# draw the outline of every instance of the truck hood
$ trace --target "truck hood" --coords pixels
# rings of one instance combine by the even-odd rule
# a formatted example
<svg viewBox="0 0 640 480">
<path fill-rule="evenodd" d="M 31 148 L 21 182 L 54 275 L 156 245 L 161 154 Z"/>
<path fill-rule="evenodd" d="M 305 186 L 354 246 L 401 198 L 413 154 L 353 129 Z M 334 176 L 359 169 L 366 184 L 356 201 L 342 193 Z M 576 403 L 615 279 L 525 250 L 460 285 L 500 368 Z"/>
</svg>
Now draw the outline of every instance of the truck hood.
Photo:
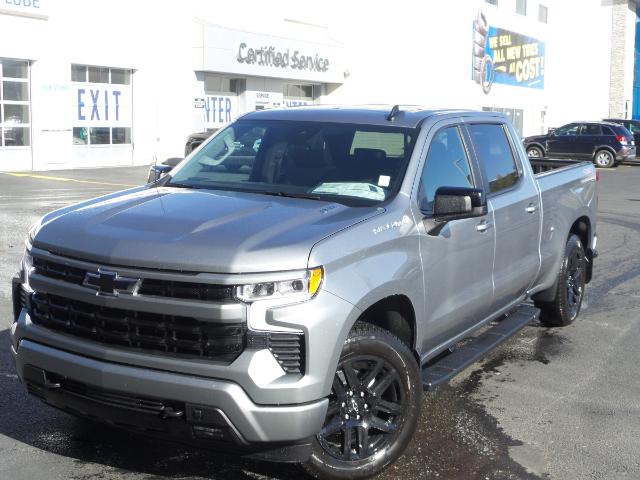
<svg viewBox="0 0 640 480">
<path fill-rule="evenodd" d="M 381 213 L 383 209 L 372 207 L 348 207 L 337 203 L 302 199 L 273 197 L 249 193 L 178 189 L 165 187 L 128 191 L 61 210 L 59 215 L 54 214 L 46 216 L 36 234 L 34 246 L 59 254 L 111 265 L 216 273 L 246 273 L 302 269 L 307 268 L 309 253 L 315 243 L 336 232 Z"/>
</svg>

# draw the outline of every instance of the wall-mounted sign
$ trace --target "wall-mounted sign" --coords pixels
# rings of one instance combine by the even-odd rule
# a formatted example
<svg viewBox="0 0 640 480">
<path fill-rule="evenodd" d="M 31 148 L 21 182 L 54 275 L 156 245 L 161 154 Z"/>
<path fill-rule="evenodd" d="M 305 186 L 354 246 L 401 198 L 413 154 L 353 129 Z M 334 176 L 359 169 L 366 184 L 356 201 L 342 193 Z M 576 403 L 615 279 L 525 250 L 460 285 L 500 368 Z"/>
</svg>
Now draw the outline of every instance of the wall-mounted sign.
<svg viewBox="0 0 640 480">
<path fill-rule="evenodd" d="M 336 41 L 321 37 L 317 41 L 301 40 L 277 36 L 265 35 L 213 25 L 200 25 L 203 34 L 197 37 L 198 43 L 194 45 L 196 53 L 193 58 L 193 69 L 198 72 L 216 72 L 228 74 L 301 80 L 316 83 L 344 83 L 347 67 L 345 63 L 345 54 L 343 46 Z"/>
<path fill-rule="evenodd" d="M 0 14 L 5 14 L 29 17 L 43 19 L 47 19 L 49 15 L 48 12 L 48 4 L 49 0 L 0 0 Z"/>
<path fill-rule="evenodd" d="M 89 126 L 131 126 L 132 116 L 131 90 L 129 86 L 123 85 L 94 84 L 88 83 L 80 85 L 75 85 L 71 90 L 75 107 L 75 114 L 74 125 Z"/>
<path fill-rule="evenodd" d="M 234 95 L 206 95 L 204 98 L 204 113 L 203 111 L 205 128 L 218 128 L 223 125 L 227 124 L 234 120 L 238 114 L 238 98 Z"/>
<path fill-rule="evenodd" d="M 260 66 L 271 66 L 284 69 L 303 70 L 326 72 L 329 68 L 329 59 L 323 57 L 316 53 L 312 55 L 308 55 L 297 50 L 292 50 L 288 48 L 279 52 L 274 46 L 267 46 L 252 48 L 243 42 L 239 45 L 236 59 L 239 63 L 254 64 Z"/>
<path fill-rule="evenodd" d="M 204 98 L 194 98 L 194 108 L 205 108 L 205 105 L 206 103 Z"/>
<path fill-rule="evenodd" d="M 480 11 L 474 23 L 473 54 L 473 80 L 482 86 L 484 92 L 488 94 L 494 83 L 532 88 L 543 89 L 544 83 L 545 43 L 533 38 L 501 28 L 489 25 L 484 14 Z"/>
</svg>

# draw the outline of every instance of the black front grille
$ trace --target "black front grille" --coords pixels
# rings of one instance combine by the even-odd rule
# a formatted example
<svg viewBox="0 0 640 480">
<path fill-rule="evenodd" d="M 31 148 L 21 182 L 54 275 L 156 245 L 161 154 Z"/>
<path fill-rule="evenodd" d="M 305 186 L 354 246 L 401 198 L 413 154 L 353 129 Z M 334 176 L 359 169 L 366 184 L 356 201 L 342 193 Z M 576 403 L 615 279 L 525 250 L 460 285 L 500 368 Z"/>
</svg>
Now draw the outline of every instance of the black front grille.
<svg viewBox="0 0 640 480">
<path fill-rule="evenodd" d="M 144 278 L 137 294 L 142 295 L 157 296 L 167 298 L 223 302 L 236 302 L 234 295 L 233 286 L 209 284 L 204 283 L 163 280 Z M 79 285 L 83 284 L 87 272 L 96 273 L 98 268 L 93 271 L 66 265 L 62 263 L 38 257 L 34 257 L 33 263 L 36 273 L 46 277 Z"/>
<path fill-rule="evenodd" d="M 201 283 L 171 281 L 152 279 L 144 279 L 140 288 L 137 294 L 174 298 L 211 301 L 220 302 L 227 302 L 234 301 L 233 286 L 203 284 Z"/>
<path fill-rule="evenodd" d="M 69 266 L 62 263 L 55 262 L 37 257 L 33 257 L 33 265 L 36 273 L 46 277 L 64 281 L 79 285 L 82 285 L 86 275 L 87 270 Z"/>
<path fill-rule="evenodd" d="M 245 348 L 246 338 L 246 327 L 245 323 L 221 324 L 202 321 L 194 318 L 110 308 L 86 303 L 48 294 L 36 293 L 31 296 L 30 317 L 35 324 L 105 344 L 146 351 L 209 358 L 229 363 L 236 359 Z"/>
</svg>

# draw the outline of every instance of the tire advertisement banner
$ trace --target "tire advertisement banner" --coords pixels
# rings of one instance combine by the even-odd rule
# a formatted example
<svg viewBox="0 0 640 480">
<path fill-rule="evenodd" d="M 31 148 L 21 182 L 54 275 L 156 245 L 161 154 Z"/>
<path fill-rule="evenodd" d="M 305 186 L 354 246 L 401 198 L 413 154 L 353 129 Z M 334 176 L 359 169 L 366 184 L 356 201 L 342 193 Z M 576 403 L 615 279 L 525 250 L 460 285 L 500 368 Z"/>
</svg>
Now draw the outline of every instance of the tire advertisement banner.
<svg viewBox="0 0 640 480">
<path fill-rule="evenodd" d="M 501 28 L 489 25 L 485 15 L 480 11 L 477 18 L 473 24 L 473 64 L 472 77 L 474 81 L 482 86 L 484 93 L 489 94 L 493 83 L 539 89 L 544 89 L 545 43 L 537 39 Z"/>
</svg>

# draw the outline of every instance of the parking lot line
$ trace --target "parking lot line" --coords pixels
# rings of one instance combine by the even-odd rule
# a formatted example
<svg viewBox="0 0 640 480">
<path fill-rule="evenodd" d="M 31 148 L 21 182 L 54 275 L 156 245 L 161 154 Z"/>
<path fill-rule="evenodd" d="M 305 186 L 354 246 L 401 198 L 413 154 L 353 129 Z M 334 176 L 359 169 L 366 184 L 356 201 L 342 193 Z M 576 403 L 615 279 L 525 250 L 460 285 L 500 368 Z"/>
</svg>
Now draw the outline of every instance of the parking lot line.
<svg viewBox="0 0 640 480">
<path fill-rule="evenodd" d="M 137 185 L 133 184 L 113 183 L 107 182 L 103 182 L 88 180 L 80 180 L 71 178 L 52 176 L 35 174 L 21 173 L 4 172 L 5 175 L 9 175 L 19 177 L 27 177 L 45 180 L 49 180 L 66 182 L 70 182 L 88 184 L 101 185 L 105 186 L 128 187 L 133 187 Z"/>
</svg>

